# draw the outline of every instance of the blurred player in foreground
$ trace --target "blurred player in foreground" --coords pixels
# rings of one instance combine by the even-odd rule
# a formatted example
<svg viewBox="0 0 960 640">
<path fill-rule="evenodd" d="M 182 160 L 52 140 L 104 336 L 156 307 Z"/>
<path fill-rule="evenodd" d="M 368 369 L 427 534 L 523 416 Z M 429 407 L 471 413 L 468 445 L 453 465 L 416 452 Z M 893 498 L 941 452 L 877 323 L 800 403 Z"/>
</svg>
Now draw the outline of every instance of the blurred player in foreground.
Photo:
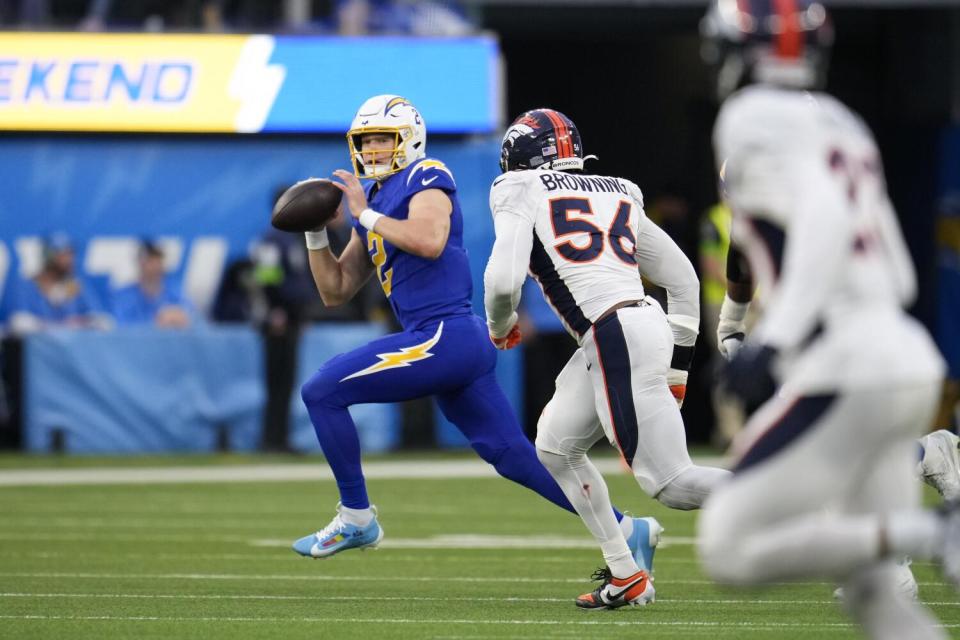
<svg viewBox="0 0 960 640">
<path fill-rule="evenodd" d="M 560 488 L 536 457 L 495 377 L 496 350 L 490 342 L 484 321 L 471 312 L 472 281 L 462 240 L 464 223 L 452 174 L 442 162 L 425 157 L 426 129 L 419 112 L 405 98 L 388 95 L 372 97 L 360 107 L 347 136 L 355 173 L 335 171 L 355 228 L 339 259 L 329 249 L 325 230 L 306 233 L 311 269 L 321 296 L 327 306 L 347 302 L 375 272 L 403 330 L 331 359 L 304 385 L 301 393 L 325 455 L 337 481 L 341 499 L 337 514 L 328 526 L 295 542 L 294 549 L 303 556 L 326 557 L 347 549 L 377 546 L 384 533 L 370 504 L 361 467 L 359 440 L 347 407 L 355 404 L 401 401 L 433 394 L 445 416 L 465 434 L 475 451 L 501 474 L 573 513 L 574 509 Z M 649 566 L 661 527 L 653 518 L 633 518 L 609 511 L 619 519 L 637 560 Z M 357 177 L 372 179 L 364 189 Z"/>
<path fill-rule="evenodd" d="M 714 486 L 730 475 L 725 470 L 696 466 L 689 459 L 680 410 L 699 326 L 699 285 L 693 267 L 678 246 L 645 216 L 641 189 L 627 179 L 583 174 L 584 158 L 579 131 L 565 115 L 550 109 L 536 109 L 522 114 L 504 134 L 501 156 L 502 175 L 491 186 L 490 202 L 497 238 L 484 276 L 486 313 L 490 335 L 499 349 L 511 348 L 519 342 L 517 306 L 528 268 L 557 314 L 580 347 L 557 378 L 555 394 L 541 415 L 536 442 L 538 456 L 562 488 L 601 547 L 607 567 L 594 574 L 602 586 L 576 600 L 579 607 L 592 609 L 644 604 L 653 600 L 655 591 L 645 571 L 636 564 L 612 515 L 606 483 L 585 453 L 604 436 L 619 449 L 646 494 L 675 509 L 697 509 Z M 640 273 L 668 291 L 668 313 L 645 294 Z"/>
<path fill-rule="evenodd" d="M 912 479 L 914 440 L 922 425 L 929 424 L 939 392 L 943 363 L 926 332 L 901 309 L 914 296 L 915 276 L 886 191 L 879 154 L 870 132 L 859 118 L 830 96 L 803 91 L 821 84 L 832 32 L 823 6 L 809 0 L 755 1 L 717 0 L 704 18 L 705 53 L 717 65 L 720 96 L 752 83 L 726 100 L 713 133 L 717 162 L 725 160 L 725 189 L 734 214 L 734 242 L 742 247 L 768 303 L 756 328 L 726 366 L 726 386 L 747 405 L 759 406 L 733 444 L 737 460 L 733 478 L 709 497 L 701 514 L 698 545 L 707 572 L 721 583 L 752 585 L 814 577 L 832 578 L 844 584 L 844 606 L 872 638 L 940 638 L 930 613 L 898 589 L 897 557 L 940 560 L 949 579 L 960 581 L 960 514 L 953 507 L 940 514 L 919 510 L 919 486 Z"/>
</svg>

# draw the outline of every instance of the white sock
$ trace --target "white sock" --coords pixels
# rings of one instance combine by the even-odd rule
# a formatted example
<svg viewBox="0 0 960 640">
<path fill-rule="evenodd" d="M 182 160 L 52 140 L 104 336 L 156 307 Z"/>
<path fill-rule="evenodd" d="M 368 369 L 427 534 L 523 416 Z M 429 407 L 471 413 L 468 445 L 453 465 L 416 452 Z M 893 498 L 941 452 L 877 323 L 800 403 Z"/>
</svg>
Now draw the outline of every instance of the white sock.
<svg viewBox="0 0 960 640">
<path fill-rule="evenodd" d="M 374 516 L 373 512 L 371 508 L 359 509 L 354 509 L 342 506 L 340 508 L 340 516 L 342 521 L 347 524 L 362 527 L 367 525 L 373 520 Z"/>
<path fill-rule="evenodd" d="M 890 514 L 886 519 L 885 526 L 886 541 L 890 551 L 897 555 L 906 555 L 916 558 L 927 560 L 935 558 L 938 551 L 941 547 L 944 533 L 942 519 L 932 511 L 908 511 Z"/>
<path fill-rule="evenodd" d="M 591 533 L 600 545 L 604 559 L 615 577 L 625 578 L 634 574 L 639 570 L 614 515 L 606 484 L 598 470 L 586 456 L 563 456 L 538 449 L 538 456 L 559 485 Z"/>
</svg>

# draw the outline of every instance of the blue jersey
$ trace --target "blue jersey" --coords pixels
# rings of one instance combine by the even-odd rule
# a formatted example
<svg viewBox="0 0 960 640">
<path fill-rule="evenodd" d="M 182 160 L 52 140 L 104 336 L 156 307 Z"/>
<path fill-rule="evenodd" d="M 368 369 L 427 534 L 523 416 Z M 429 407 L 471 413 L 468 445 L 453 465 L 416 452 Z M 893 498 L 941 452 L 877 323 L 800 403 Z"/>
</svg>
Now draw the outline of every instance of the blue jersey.
<svg viewBox="0 0 960 640">
<path fill-rule="evenodd" d="M 161 309 L 168 306 L 179 306 L 189 313 L 192 309 L 188 301 L 182 296 L 178 287 L 169 279 L 165 279 L 163 288 L 156 297 L 152 297 L 137 284 L 133 284 L 115 291 L 113 295 L 113 314 L 120 325 L 153 323 Z"/>
<path fill-rule="evenodd" d="M 97 303 L 89 291 L 82 282 L 76 280 L 66 286 L 61 298 L 54 300 L 46 297 L 34 280 L 22 280 L 16 289 L 8 311 L 10 315 L 19 312 L 27 312 L 46 322 L 55 323 L 62 323 L 92 315 L 98 312 L 99 308 Z"/>
<path fill-rule="evenodd" d="M 375 183 L 365 187 L 370 208 L 396 220 L 407 220 L 410 199 L 417 193 L 429 189 L 441 189 L 448 195 L 452 203 L 449 237 L 441 255 L 435 260 L 419 257 L 402 251 L 385 240 L 378 233 L 367 231 L 354 217 L 353 225 L 365 244 L 376 270 L 377 277 L 401 326 L 407 331 L 431 325 L 445 318 L 472 314 L 472 281 L 466 252 L 463 246 L 463 217 L 456 193 L 456 186 L 451 172 L 439 160 L 421 159 L 383 181 L 374 193 Z"/>
</svg>

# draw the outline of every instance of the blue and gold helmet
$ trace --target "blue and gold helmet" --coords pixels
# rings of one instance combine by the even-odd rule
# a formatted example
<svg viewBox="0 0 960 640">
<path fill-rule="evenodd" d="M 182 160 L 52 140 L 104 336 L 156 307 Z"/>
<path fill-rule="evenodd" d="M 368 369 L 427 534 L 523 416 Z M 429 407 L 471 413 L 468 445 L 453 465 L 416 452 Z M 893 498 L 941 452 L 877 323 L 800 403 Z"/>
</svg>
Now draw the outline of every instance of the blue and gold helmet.
<svg viewBox="0 0 960 640">
<path fill-rule="evenodd" d="M 515 119 L 506 132 L 502 140 L 500 168 L 503 172 L 528 169 L 573 170 L 582 170 L 585 158 L 579 132 L 574 123 L 565 115 L 552 109 L 541 108 L 528 111 Z"/>
</svg>

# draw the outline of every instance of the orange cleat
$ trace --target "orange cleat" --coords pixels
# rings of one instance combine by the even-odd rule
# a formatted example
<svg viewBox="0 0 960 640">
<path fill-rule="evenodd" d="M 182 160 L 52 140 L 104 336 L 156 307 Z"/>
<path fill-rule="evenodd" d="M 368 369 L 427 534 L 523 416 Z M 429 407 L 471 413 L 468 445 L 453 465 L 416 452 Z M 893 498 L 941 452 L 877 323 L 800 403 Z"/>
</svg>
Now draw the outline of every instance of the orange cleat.
<svg viewBox="0 0 960 640">
<path fill-rule="evenodd" d="M 597 580 L 603 580 L 601 586 L 589 593 L 579 596 L 576 600 L 576 605 L 581 608 L 588 609 L 613 609 L 625 606 L 642 606 L 655 601 L 655 591 L 651 579 L 645 570 L 641 570 L 626 578 L 615 578 L 607 567 L 594 571 L 592 579 Z"/>
</svg>

